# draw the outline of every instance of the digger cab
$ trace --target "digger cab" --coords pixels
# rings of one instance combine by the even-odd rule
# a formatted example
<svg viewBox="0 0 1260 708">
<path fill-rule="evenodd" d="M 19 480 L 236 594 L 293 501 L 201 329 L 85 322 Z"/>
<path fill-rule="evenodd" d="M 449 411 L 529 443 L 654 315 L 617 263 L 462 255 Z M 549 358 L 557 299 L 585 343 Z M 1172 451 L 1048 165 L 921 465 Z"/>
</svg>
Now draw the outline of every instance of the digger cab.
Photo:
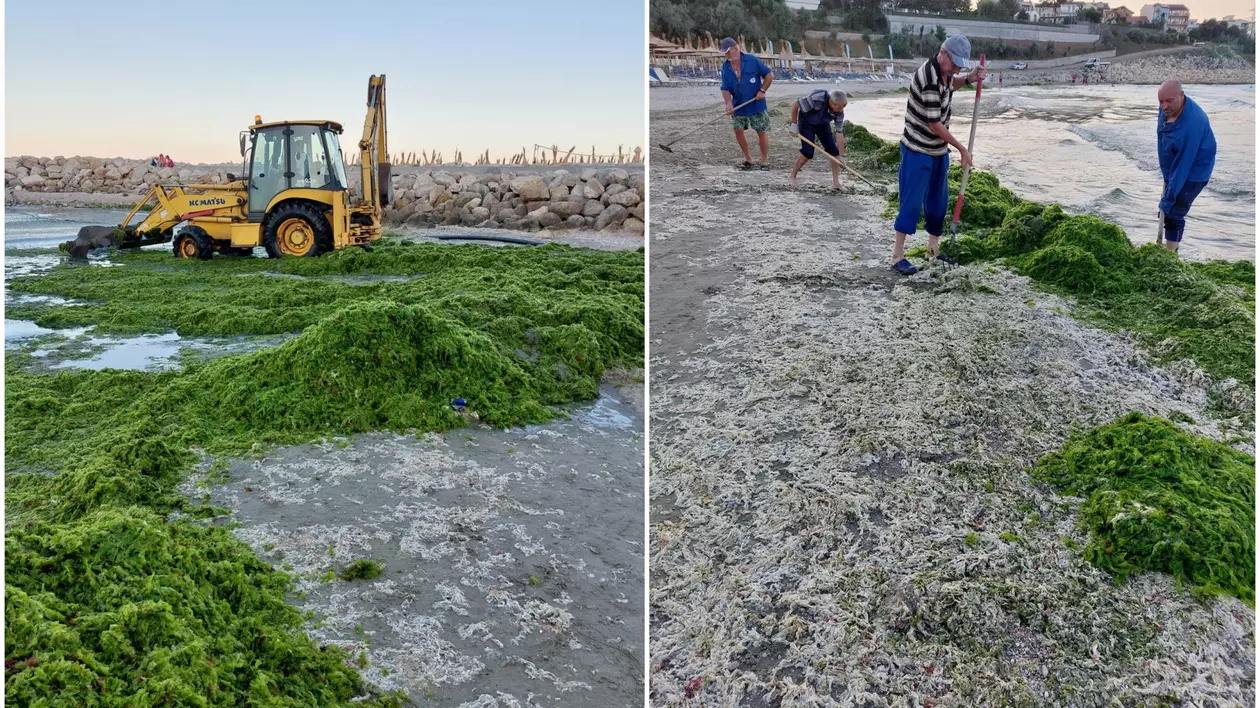
<svg viewBox="0 0 1260 708">
<path fill-rule="evenodd" d="M 307 189 L 344 193 L 348 186 L 338 136 L 343 130 L 339 124 L 329 121 L 294 121 L 275 123 L 257 123 L 241 134 L 241 150 L 245 163 L 244 173 L 247 184 L 247 215 L 250 222 L 260 222 L 277 197 L 290 189 Z"/>
<path fill-rule="evenodd" d="M 380 237 L 379 211 L 369 205 L 351 205 L 339 136 L 343 126 L 331 121 L 292 121 L 265 123 L 256 117 L 255 124 L 241 134 L 241 151 L 244 162 L 245 222 L 256 226 L 257 239 L 274 258 L 283 255 L 309 256 L 353 245 L 364 245 Z"/>
</svg>

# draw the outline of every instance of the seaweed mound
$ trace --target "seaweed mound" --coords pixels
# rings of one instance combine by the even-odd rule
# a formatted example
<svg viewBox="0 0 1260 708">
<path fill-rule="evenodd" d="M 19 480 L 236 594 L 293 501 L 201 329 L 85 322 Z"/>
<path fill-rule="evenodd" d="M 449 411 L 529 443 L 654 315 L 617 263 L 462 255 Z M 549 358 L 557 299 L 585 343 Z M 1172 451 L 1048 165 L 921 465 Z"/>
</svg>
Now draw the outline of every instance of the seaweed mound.
<svg viewBox="0 0 1260 708">
<path fill-rule="evenodd" d="M 1119 579 L 1150 570 L 1165 571 L 1202 594 L 1231 594 L 1254 606 L 1255 502 L 1254 459 L 1223 444 L 1189 435 L 1167 420 L 1132 413 L 1109 425 L 1097 428 L 1068 442 L 1063 449 L 1042 459 L 1032 474 L 1059 487 L 1065 492 L 1086 499 L 1081 509 L 1082 523 L 1092 534 L 1084 556 Z"/>
<path fill-rule="evenodd" d="M 320 648 L 300 632 L 304 617 L 283 599 L 291 584 L 285 573 L 276 573 L 222 528 L 169 523 L 148 509 L 105 508 L 67 526 L 34 521 L 6 535 L 6 701 L 16 705 L 38 705 L 53 698 L 61 705 L 346 705 L 366 692 L 357 673 L 345 665 L 341 651 Z M 402 705 L 398 699 L 377 697 L 366 705 Z"/>
<path fill-rule="evenodd" d="M 355 303 L 305 330 L 301 335 L 275 349 L 217 361 L 197 373 L 190 386 L 205 393 L 194 398 L 194 416 L 211 416 L 248 429 L 319 432 L 451 428 L 463 422 L 450 406 L 452 399 L 463 398 L 487 423 L 505 425 L 548 420 L 552 415 L 542 404 L 564 398 L 546 390 L 549 382 L 529 375 L 517 360 L 508 356 L 490 336 L 435 314 L 429 307 L 388 302 Z M 572 326 L 571 338 L 548 337 L 549 354 L 566 359 L 593 384 L 602 364 L 598 342 L 579 326 Z"/>
<path fill-rule="evenodd" d="M 997 180 L 983 173 L 973 173 L 989 202 L 978 207 L 984 214 L 980 220 L 990 224 L 1001 211 L 1004 217 L 992 228 L 971 228 L 956 244 L 944 242 L 941 249 L 965 263 L 1002 259 L 1016 271 L 1044 285 L 1076 296 L 1083 307 L 1078 314 L 1101 324 L 1131 331 L 1162 361 L 1189 359 L 1218 380 L 1235 379 L 1254 389 L 1254 265 L 1248 262 L 1187 263 L 1156 243 L 1135 247 L 1119 227 L 1090 215 L 1067 215 L 1060 206 L 1008 200 L 1008 191 L 994 188 Z M 964 226 L 974 226 L 976 220 L 968 221 L 964 205 Z M 967 202 L 973 197 L 969 184 Z"/>
</svg>

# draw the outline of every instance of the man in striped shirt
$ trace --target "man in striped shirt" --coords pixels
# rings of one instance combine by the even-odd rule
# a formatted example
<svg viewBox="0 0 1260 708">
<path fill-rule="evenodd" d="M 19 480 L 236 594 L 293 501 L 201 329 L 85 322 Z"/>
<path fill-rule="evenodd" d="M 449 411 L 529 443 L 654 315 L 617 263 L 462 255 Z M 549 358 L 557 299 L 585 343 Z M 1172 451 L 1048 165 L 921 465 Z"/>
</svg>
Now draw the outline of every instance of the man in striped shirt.
<svg viewBox="0 0 1260 708">
<path fill-rule="evenodd" d="M 906 235 L 915 233 L 921 211 L 929 237 L 928 254 L 949 263 L 955 262 L 938 251 L 948 207 L 949 145 L 959 150 L 961 165 L 971 164 L 970 153 L 949 131 L 953 90 L 985 78 L 985 67 L 978 67 L 970 74 L 960 75 L 961 71 L 970 67 L 970 44 L 965 36 L 956 35 L 946 39 L 938 53 L 919 68 L 912 79 L 905 117 L 905 125 L 900 146 L 901 160 L 898 179 L 900 207 L 895 223 L 896 238 L 893 256 L 894 270 L 908 276 L 919 270 L 903 256 Z"/>
</svg>

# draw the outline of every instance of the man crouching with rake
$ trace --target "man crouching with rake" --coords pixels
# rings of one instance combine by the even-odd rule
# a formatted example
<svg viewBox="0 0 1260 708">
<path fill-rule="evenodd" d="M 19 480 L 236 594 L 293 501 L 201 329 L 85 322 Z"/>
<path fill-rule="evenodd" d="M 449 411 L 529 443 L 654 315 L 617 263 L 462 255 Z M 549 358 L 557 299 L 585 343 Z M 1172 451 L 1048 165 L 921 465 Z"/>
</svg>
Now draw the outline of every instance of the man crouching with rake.
<svg viewBox="0 0 1260 708">
<path fill-rule="evenodd" d="M 845 161 L 845 144 L 843 129 L 845 120 L 844 111 L 848 103 L 844 91 L 819 89 L 793 103 L 791 113 L 790 133 L 800 138 L 800 154 L 796 159 L 789 178 L 789 185 L 796 187 L 798 171 L 814 157 L 815 143 L 820 143 L 823 150 L 838 160 Z M 839 162 L 830 161 L 834 188 L 839 188 Z"/>
</svg>

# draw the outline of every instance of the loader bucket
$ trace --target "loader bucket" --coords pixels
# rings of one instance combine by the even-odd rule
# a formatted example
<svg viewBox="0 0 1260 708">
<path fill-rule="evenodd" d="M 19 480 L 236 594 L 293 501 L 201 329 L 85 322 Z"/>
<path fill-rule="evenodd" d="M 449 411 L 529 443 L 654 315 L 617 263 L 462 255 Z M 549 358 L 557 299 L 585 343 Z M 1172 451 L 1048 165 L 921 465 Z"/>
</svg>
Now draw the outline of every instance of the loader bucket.
<svg viewBox="0 0 1260 708">
<path fill-rule="evenodd" d="M 103 226 L 84 226 L 74 240 L 63 243 L 62 248 L 73 258 L 81 259 L 86 257 L 91 250 L 98 248 L 137 248 L 148 245 L 170 242 L 170 235 L 138 236 L 132 227 L 125 230 L 117 227 Z"/>
</svg>

